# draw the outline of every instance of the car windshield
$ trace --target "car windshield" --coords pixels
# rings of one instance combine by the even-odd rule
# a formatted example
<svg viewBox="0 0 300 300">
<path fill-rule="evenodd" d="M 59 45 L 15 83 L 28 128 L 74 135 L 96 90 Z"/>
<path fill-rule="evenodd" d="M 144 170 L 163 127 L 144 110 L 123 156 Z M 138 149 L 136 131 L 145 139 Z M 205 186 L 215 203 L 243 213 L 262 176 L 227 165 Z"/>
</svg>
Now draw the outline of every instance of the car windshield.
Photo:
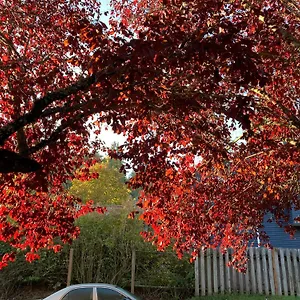
<svg viewBox="0 0 300 300">
<path fill-rule="evenodd" d="M 142 299 L 135 295 L 126 290 L 122 289 L 123 288 L 118 287 L 119 290 L 130 295 L 131 296 L 135 299 L 138 300 L 142 300 Z"/>
</svg>

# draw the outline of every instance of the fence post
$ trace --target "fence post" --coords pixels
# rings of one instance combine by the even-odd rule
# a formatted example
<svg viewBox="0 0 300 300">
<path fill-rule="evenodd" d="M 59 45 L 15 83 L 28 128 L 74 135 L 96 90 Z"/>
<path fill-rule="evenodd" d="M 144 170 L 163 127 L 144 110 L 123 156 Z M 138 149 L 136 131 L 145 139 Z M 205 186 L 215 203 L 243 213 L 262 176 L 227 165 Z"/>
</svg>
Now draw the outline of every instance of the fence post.
<svg viewBox="0 0 300 300">
<path fill-rule="evenodd" d="M 73 263 L 74 249 L 72 248 L 70 248 L 69 259 L 68 269 L 67 282 L 67 286 L 70 286 L 71 282 L 72 275 Z"/>
<path fill-rule="evenodd" d="M 200 295 L 200 277 L 199 274 L 200 276 L 199 268 L 200 270 L 199 265 L 199 255 L 198 253 L 194 262 L 195 279 L 195 295 L 196 297 Z"/>
<path fill-rule="evenodd" d="M 135 276 L 136 260 L 136 253 L 135 249 L 132 249 L 132 258 L 131 275 L 131 293 L 134 294 L 135 282 Z"/>
</svg>

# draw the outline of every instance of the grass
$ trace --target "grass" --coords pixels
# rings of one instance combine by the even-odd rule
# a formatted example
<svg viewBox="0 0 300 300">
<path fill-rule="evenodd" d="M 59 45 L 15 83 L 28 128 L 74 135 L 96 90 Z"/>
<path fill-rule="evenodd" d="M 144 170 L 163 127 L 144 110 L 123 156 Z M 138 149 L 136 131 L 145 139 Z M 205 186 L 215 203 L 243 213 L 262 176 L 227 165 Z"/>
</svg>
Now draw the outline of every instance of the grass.
<svg viewBox="0 0 300 300">
<path fill-rule="evenodd" d="M 217 295 L 213 296 L 206 296 L 194 297 L 189 300 L 290 300 L 295 299 L 295 296 L 275 296 L 257 295 Z"/>
</svg>

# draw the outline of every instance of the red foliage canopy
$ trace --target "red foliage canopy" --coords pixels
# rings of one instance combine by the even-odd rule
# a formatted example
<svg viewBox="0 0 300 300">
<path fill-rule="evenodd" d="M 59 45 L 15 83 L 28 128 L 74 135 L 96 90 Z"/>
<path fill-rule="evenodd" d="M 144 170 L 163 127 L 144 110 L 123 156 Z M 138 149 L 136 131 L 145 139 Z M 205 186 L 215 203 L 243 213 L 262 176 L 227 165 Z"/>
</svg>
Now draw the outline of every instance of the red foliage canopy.
<svg viewBox="0 0 300 300">
<path fill-rule="evenodd" d="M 63 183 L 75 176 L 75 169 L 83 165 L 89 166 L 93 155 L 89 141 L 90 132 L 99 133 L 101 122 L 109 123 L 117 133 L 128 133 L 127 143 L 112 155 L 126 160 L 136 173 L 129 185 L 144 188 L 138 204 L 143 208 L 141 218 L 153 228 L 144 236 L 155 242 L 161 250 L 172 243 L 179 256 L 185 251 L 194 254 L 202 247 L 236 248 L 234 262 L 238 264 L 248 243 L 255 235 L 266 212 L 272 212 L 278 220 L 284 217 L 284 211 L 294 206 L 300 209 L 299 203 L 300 67 L 300 11 L 297 2 L 281 0 L 224 1 L 220 0 L 190 1 L 161 1 L 157 0 L 113 1 L 115 15 L 111 20 L 109 29 L 99 20 L 101 10 L 96 1 L 80 1 L 44 0 L 32 1 L 13 0 L 0 2 L 0 82 L 0 142 L 7 157 L 15 155 L 18 161 L 10 170 L 6 160 L 0 158 L 1 184 L 0 239 L 9 242 L 14 248 L 29 249 L 31 260 L 38 249 L 55 247 L 54 238 L 58 236 L 66 243 L 78 234 L 73 224 L 76 211 L 73 205 L 77 200 L 63 193 Z M 232 140 L 231 133 L 239 127 L 242 132 L 240 139 Z M 101 145 L 94 141 L 92 151 L 97 151 Z M 3 259 L 3 263 L 12 258 L 7 254 Z M 87 122 L 93 114 L 93 121 Z"/>
</svg>

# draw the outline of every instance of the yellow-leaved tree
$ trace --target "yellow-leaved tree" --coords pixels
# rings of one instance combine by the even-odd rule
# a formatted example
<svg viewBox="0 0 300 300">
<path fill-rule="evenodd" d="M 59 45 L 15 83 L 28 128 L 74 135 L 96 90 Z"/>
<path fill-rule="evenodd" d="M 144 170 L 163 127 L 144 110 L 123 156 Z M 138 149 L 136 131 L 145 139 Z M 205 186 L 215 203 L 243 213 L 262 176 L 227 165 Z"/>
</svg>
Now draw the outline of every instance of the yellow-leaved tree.
<svg viewBox="0 0 300 300">
<path fill-rule="evenodd" d="M 113 159 L 105 158 L 100 162 L 91 167 L 90 170 L 91 173 L 99 173 L 99 178 L 86 181 L 82 181 L 75 179 L 71 182 L 70 193 L 82 199 L 83 203 L 89 200 L 93 200 L 95 204 L 106 205 L 121 205 L 131 199 L 131 191 L 127 187 L 125 183 L 126 179 L 125 175 L 119 172 L 121 162 Z"/>
</svg>

